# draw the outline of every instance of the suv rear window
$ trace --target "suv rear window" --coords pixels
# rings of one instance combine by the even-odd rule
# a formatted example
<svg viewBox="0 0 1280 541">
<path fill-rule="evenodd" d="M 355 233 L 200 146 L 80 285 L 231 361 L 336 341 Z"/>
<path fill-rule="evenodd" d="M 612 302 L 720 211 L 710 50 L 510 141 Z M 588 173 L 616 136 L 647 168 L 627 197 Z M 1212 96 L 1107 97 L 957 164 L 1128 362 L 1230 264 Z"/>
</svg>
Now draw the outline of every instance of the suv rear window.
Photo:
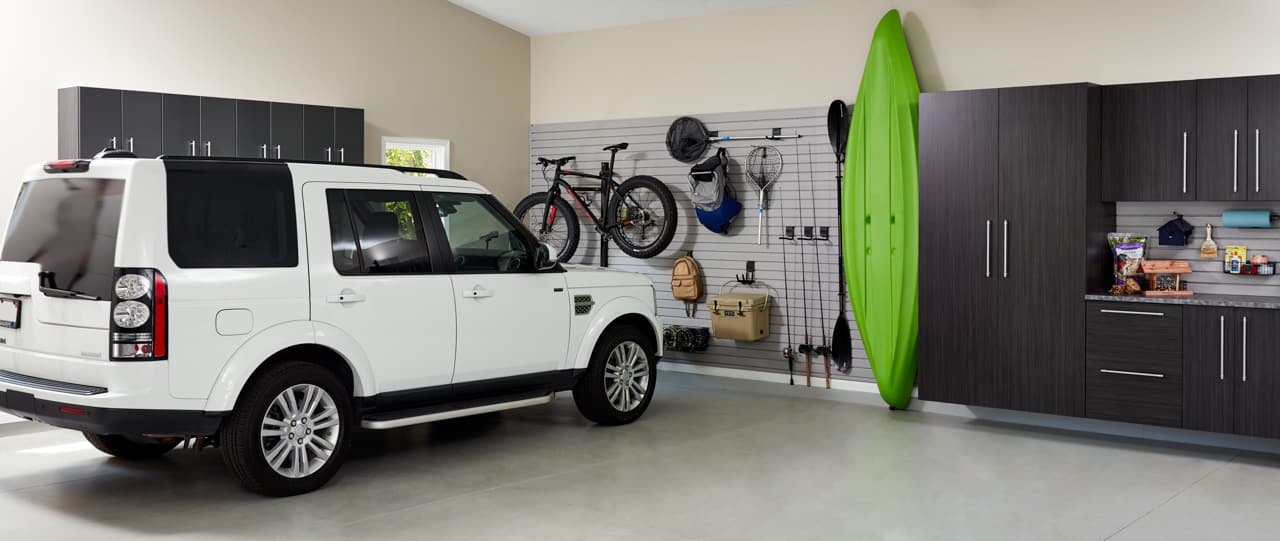
<svg viewBox="0 0 1280 541">
<path fill-rule="evenodd" d="M 298 264 L 295 204 L 291 177 L 286 164 L 166 162 L 167 182 L 168 241 L 170 256 L 180 268 L 294 267 Z"/>
<path fill-rule="evenodd" d="M 110 298 L 114 267 L 114 257 L 125 181 L 118 179 L 58 178 L 29 181 L 23 184 L 11 217 L 1 259 L 5 261 L 39 263 L 46 277 L 42 284 L 51 287 L 71 290 L 105 299 Z"/>
</svg>

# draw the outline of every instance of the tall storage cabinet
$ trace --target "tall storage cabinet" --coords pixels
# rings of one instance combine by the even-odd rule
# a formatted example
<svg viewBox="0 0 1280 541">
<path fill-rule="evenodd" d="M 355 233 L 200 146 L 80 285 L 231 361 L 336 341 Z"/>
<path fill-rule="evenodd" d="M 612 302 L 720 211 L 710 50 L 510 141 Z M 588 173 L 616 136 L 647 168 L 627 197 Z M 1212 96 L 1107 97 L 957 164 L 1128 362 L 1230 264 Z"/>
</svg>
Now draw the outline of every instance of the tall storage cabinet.
<svg viewBox="0 0 1280 541">
<path fill-rule="evenodd" d="M 1099 89 L 1090 85 L 1076 84 L 921 95 L 920 160 L 921 238 L 919 362 L 920 398 L 1080 417 L 1085 413 L 1085 330 L 1083 292 L 1105 280 L 1105 252 L 1091 246 L 1104 245 L 1106 232 L 1114 227 L 1114 211 L 1101 202 L 1099 175 Z"/>
</svg>

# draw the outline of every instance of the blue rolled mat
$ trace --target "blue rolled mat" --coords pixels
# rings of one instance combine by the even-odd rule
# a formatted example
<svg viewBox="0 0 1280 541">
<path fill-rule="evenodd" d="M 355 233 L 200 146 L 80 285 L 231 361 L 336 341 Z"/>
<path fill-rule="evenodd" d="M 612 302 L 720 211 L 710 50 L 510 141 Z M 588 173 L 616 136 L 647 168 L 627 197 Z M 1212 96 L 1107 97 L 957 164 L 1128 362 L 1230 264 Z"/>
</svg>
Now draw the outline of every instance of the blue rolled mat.
<svg viewBox="0 0 1280 541">
<path fill-rule="evenodd" d="M 1242 228 L 1266 228 L 1271 227 L 1272 215 L 1270 210 L 1225 210 L 1222 215 L 1223 227 Z"/>
</svg>

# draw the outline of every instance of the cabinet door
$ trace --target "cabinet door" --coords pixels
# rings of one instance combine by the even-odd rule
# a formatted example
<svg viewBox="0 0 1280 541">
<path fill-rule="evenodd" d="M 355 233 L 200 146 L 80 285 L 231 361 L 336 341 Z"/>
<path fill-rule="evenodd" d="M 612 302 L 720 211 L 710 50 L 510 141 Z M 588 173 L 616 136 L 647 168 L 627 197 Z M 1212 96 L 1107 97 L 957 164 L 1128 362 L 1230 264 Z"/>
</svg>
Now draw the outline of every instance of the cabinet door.
<svg viewBox="0 0 1280 541">
<path fill-rule="evenodd" d="M 921 399 L 994 407 L 996 400 L 991 383 L 992 360 L 996 352 L 995 292 L 996 276 L 995 248 L 996 236 L 997 148 L 998 90 L 980 90 L 924 94 L 920 101 L 920 172 L 920 277 L 918 362 Z"/>
<path fill-rule="evenodd" d="M 122 91 L 115 90 L 81 87 L 78 91 L 79 156 L 61 156 L 67 158 L 77 157 L 89 158 L 105 148 L 121 148 L 124 143 L 122 136 Z"/>
<path fill-rule="evenodd" d="M 232 99 L 200 97 L 200 131 L 199 154 L 209 156 L 237 156 L 236 129 L 237 110 L 236 101 Z"/>
<path fill-rule="evenodd" d="M 1240 342 L 1236 379 L 1235 400 L 1235 432 L 1239 434 L 1271 438 L 1280 438 L 1280 362 L 1276 353 L 1280 348 L 1280 333 L 1275 332 L 1280 326 L 1280 311 L 1261 309 L 1236 309 L 1235 313 L 1237 322 L 1236 328 Z"/>
<path fill-rule="evenodd" d="M 1236 359 L 1239 354 L 1235 349 L 1238 326 L 1232 308 L 1185 306 L 1183 312 L 1182 347 L 1184 380 L 1183 399 L 1183 427 L 1189 429 L 1233 433 L 1233 396 Z"/>
<path fill-rule="evenodd" d="M 303 159 L 304 155 L 303 146 L 303 106 L 298 104 L 273 103 L 270 106 L 270 126 L 271 140 L 269 152 L 269 157 L 280 159 Z"/>
<path fill-rule="evenodd" d="M 993 387 L 1000 407 L 1055 414 L 1080 416 L 1084 414 L 1084 323 L 1081 293 L 1085 288 L 1085 218 L 1088 158 L 1090 97 L 1087 85 L 1062 85 L 999 90 L 999 177 L 998 268 L 997 308 L 999 336 Z"/>
<path fill-rule="evenodd" d="M 1244 200 L 1251 185 L 1247 182 L 1248 170 L 1247 154 L 1249 148 L 1246 131 L 1248 118 L 1248 80 L 1244 78 L 1198 80 L 1196 93 L 1197 99 L 1196 152 L 1196 200 Z"/>
<path fill-rule="evenodd" d="M 364 109 L 346 108 L 334 108 L 334 161 L 344 163 L 364 163 Z"/>
<path fill-rule="evenodd" d="M 139 158 L 153 158 L 163 154 L 162 131 L 162 95 L 158 93 L 127 91 L 122 91 L 122 130 L 123 140 L 121 148 L 134 152 Z"/>
<path fill-rule="evenodd" d="M 1248 169 L 1249 175 L 1246 182 L 1249 198 L 1259 200 L 1280 200 L 1280 76 L 1250 77 L 1248 83 L 1248 128 L 1245 134 L 1244 141 L 1250 151 Z"/>
<path fill-rule="evenodd" d="M 245 100 L 236 100 L 236 156 L 246 158 L 268 158 L 271 154 L 269 149 L 271 141 L 271 108 L 268 102 Z"/>
<path fill-rule="evenodd" d="M 200 108 L 199 97 L 193 96 L 164 94 L 163 99 L 163 153 L 172 156 L 191 156 L 198 155 L 197 149 L 200 136 Z"/>
<path fill-rule="evenodd" d="M 308 105 L 304 109 L 304 143 L 305 147 L 304 156 L 305 160 L 328 162 L 335 161 L 337 157 L 334 148 L 334 108 Z"/>
<path fill-rule="evenodd" d="M 1194 200 L 1196 192 L 1196 81 L 1109 86 L 1103 89 L 1103 135 L 1102 156 L 1104 195 L 1108 200 L 1138 201 L 1145 200 Z"/>
</svg>

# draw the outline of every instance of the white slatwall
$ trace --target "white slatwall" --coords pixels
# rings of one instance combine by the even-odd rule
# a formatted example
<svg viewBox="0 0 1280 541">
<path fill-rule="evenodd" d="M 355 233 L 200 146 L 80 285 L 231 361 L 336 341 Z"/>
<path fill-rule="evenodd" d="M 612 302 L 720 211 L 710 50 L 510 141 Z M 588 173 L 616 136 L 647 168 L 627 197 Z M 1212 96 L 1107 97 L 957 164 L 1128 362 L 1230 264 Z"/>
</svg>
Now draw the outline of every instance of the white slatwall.
<svg viewBox="0 0 1280 541">
<path fill-rule="evenodd" d="M 709 327 L 708 312 L 703 304 L 693 319 L 686 318 L 683 303 L 670 297 L 670 273 L 673 260 L 691 250 L 702 266 L 710 295 L 716 293 L 720 285 L 744 271 L 745 260 L 756 261 L 756 276 L 779 291 L 771 313 L 771 337 L 751 343 L 715 339 L 706 353 L 668 352 L 668 358 L 691 363 L 785 373 L 788 365 L 780 353 L 787 343 L 802 343 L 807 313 L 808 330 L 816 344 L 830 334 L 837 313 L 838 243 L 836 164 L 826 134 L 826 107 L 719 114 L 696 115 L 710 130 L 731 136 L 767 135 L 774 127 L 786 134 L 800 133 L 803 137 L 798 140 L 728 142 L 721 145 L 729 151 L 731 186 L 745 208 L 726 236 L 713 233 L 698 224 L 689 197 L 687 174 L 691 166 L 672 159 L 665 147 L 665 134 L 674 117 L 665 117 L 533 125 L 530 129 L 530 187 L 532 192 L 545 191 L 547 185 L 534 161 L 536 157 L 578 156 L 571 169 L 596 172 L 608 156 L 601 147 L 626 140 L 631 148 L 619 153 L 615 169 L 621 180 L 639 174 L 655 176 L 670 186 L 680 210 L 678 231 L 670 247 L 660 256 L 645 260 L 630 258 L 611 244 L 609 256 L 610 267 L 647 274 L 657 286 L 659 313 L 665 323 Z M 784 156 L 784 170 L 769 192 L 764 245 L 756 245 L 756 188 L 744 172 L 746 156 L 754 143 L 775 146 Z M 832 368 L 832 378 L 874 381 L 850 310 L 846 312 L 852 331 L 854 367 L 847 377 Z M 802 243 L 779 241 L 784 226 L 831 226 L 831 241 Z M 573 263 L 597 264 L 599 243 L 589 221 L 583 218 L 583 236 Z M 813 365 L 815 376 L 823 373 L 820 358 Z M 797 359 L 796 374 L 804 374 L 803 359 Z M 793 297 L 787 318 L 788 294 Z M 784 280 L 784 251 L 788 282 Z M 599 201 L 592 204 L 599 214 Z M 703 159 L 712 155 L 713 146 Z"/>
<path fill-rule="evenodd" d="M 1175 259 L 1189 261 L 1194 273 L 1184 278 L 1194 292 L 1264 296 L 1280 296 L 1280 275 L 1263 276 L 1232 275 L 1221 272 L 1225 247 L 1231 245 L 1247 246 L 1249 255 L 1264 254 L 1275 260 L 1280 259 L 1280 230 L 1273 228 L 1223 228 L 1221 217 L 1223 211 L 1233 209 L 1267 209 L 1277 214 L 1280 203 L 1274 202 L 1123 202 L 1117 203 L 1117 230 L 1150 235 L 1149 259 Z M 1185 247 L 1160 246 L 1156 229 L 1171 219 L 1175 210 L 1194 226 L 1192 237 Z M 1219 257 L 1211 260 L 1199 258 L 1199 249 L 1206 236 L 1206 224 L 1213 224 L 1213 238 L 1219 249 Z"/>
</svg>

